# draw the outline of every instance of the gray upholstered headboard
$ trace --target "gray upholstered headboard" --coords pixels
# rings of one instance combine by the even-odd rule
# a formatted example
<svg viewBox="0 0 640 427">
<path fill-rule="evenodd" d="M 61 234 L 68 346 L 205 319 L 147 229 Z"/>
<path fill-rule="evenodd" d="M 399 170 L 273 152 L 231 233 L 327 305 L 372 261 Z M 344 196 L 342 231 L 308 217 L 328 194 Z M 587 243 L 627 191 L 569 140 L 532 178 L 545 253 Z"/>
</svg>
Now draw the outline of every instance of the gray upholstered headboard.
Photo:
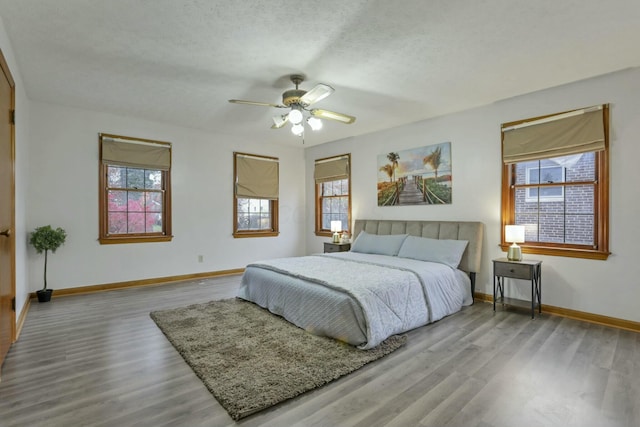
<svg viewBox="0 0 640 427">
<path fill-rule="evenodd" d="M 481 264 L 481 256 L 484 224 L 480 222 L 450 221 L 414 221 L 392 220 L 356 220 L 352 236 L 354 240 L 362 230 L 370 234 L 386 235 L 393 234 L 407 234 L 420 237 L 439 239 L 468 240 L 468 244 L 460 263 L 460 269 L 470 273 L 475 273 L 479 271 Z"/>
</svg>

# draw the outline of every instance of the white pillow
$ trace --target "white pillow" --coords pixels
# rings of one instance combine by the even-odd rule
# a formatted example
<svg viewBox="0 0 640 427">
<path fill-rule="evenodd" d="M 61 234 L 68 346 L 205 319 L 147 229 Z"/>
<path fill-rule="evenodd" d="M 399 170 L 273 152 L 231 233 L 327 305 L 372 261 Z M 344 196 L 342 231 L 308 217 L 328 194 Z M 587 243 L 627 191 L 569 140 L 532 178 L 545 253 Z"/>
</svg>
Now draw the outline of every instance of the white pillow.
<svg viewBox="0 0 640 427">
<path fill-rule="evenodd" d="M 363 230 L 357 237 L 351 248 L 351 252 L 356 252 L 374 254 L 378 254 L 392 256 L 396 256 L 405 239 L 409 236 L 405 234 L 393 235 L 376 235 L 367 233 Z"/>
<path fill-rule="evenodd" d="M 462 256 L 469 241 L 463 240 L 455 240 L 435 239 L 412 236 L 408 236 L 404 241 L 398 253 L 398 257 L 408 258 L 445 264 L 453 268 L 457 268 L 460 263 Z"/>
</svg>

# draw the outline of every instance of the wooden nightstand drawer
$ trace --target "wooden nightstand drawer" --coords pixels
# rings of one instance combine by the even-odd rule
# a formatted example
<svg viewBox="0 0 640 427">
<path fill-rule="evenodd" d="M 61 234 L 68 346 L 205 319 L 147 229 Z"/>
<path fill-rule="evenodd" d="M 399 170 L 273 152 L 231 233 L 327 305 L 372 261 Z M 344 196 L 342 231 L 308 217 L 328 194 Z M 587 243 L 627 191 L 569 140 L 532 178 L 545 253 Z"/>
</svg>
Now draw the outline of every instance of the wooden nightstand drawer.
<svg viewBox="0 0 640 427">
<path fill-rule="evenodd" d="M 511 278 L 523 279 L 527 280 L 531 280 L 531 265 L 514 263 L 495 262 L 495 275 L 499 276 L 503 276 Z"/>
<path fill-rule="evenodd" d="M 341 252 L 345 252 L 350 250 L 351 244 L 349 243 L 335 243 L 325 242 L 324 245 L 324 252 L 326 253 Z"/>
</svg>

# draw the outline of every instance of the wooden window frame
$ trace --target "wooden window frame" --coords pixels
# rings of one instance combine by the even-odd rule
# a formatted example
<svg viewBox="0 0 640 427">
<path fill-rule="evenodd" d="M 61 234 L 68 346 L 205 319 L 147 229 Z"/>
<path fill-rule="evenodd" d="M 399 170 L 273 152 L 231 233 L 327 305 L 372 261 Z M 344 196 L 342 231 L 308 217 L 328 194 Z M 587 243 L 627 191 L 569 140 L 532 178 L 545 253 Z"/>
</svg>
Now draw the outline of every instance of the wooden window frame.
<svg viewBox="0 0 640 427">
<path fill-rule="evenodd" d="M 605 141 L 605 150 L 595 152 L 594 217 L 594 246 L 561 243 L 541 242 L 526 242 L 519 244 L 523 253 L 580 258 L 600 260 L 606 260 L 610 254 L 609 249 L 609 144 L 609 108 L 604 108 L 603 113 Z M 505 241 L 505 225 L 515 224 L 515 170 L 516 164 L 503 164 L 502 169 L 501 225 L 500 229 L 501 235 L 501 241 L 500 245 L 503 251 L 507 251 L 511 243 Z M 548 117 L 548 115 L 503 124 L 503 128 Z M 566 183 L 536 184 L 531 186 L 567 186 L 580 184 L 575 182 L 564 182 Z M 526 183 L 517 187 L 527 187 Z M 501 132 L 502 138 L 504 138 L 504 132 Z"/>
<path fill-rule="evenodd" d="M 332 237 L 333 235 L 330 229 L 323 229 L 322 226 L 322 196 L 321 187 L 322 183 L 314 183 L 315 187 L 315 236 Z M 348 230 L 342 230 L 351 233 L 352 206 L 351 187 L 351 161 L 350 154 L 341 154 L 343 155 L 333 156 L 315 160 L 318 161 L 323 161 L 340 158 L 341 157 L 347 157 L 349 162 L 348 183 Z"/>
<path fill-rule="evenodd" d="M 113 165 L 103 162 L 102 157 L 102 138 L 106 137 L 110 138 L 143 142 L 154 143 L 162 145 L 172 145 L 165 142 L 124 136 L 107 134 L 99 134 L 100 149 L 99 172 L 99 240 L 100 244 L 118 244 L 139 243 L 166 242 L 172 240 L 171 201 L 171 169 L 165 171 L 161 171 L 163 176 L 163 205 L 162 220 L 164 230 L 160 233 L 145 233 L 111 234 L 108 232 L 109 228 L 107 211 L 108 205 L 108 180 L 107 175 L 109 166 L 126 167 L 114 164 Z M 131 168 L 140 168 L 131 166 Z"/>
<path fill-rule="evenodd" d="M 234 152 L 234 166 L 233 213 L 233 238 L 240 238 L 271 237 L 279 236 L 279 200 L 270 200 L 271 228 L 270 230 L 238 230 L 237 226 L 238 222 L 238 211 L 237 213 L 238 199 L 235 187 L 237 179 L 237 174 L 236 159 L 237 155 L 242 155 L 278 161 L 279 162 L 278 158 L 274 157 L 259 155 L 238 152 Z M 252 198 L 240 197 L 250 199 Z"/>
</svg>

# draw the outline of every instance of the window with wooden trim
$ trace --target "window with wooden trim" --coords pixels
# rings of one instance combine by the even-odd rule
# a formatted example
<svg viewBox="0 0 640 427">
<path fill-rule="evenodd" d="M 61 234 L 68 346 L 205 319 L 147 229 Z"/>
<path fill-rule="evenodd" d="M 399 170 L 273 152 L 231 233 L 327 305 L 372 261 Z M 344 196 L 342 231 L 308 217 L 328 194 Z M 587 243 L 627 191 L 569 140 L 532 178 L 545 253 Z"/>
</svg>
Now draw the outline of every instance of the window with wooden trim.
<svg viewBox="0 0 640 427">
<path fill-rule="evenodd" d="M 350 154 L 321 159 L 315 161 L 314 176 L 316 189 L 315 224 L 315 231 L 316 235 L 325 236 L 331 236 L 331 221 L 341 221 L 342 225 L 342 231 L 350 232 L 351 216 L 350 166 Z"/>
<path fill-rule="evenodd" d="M 278 225 L 279 173 L 279 158 L 234 152 L 234 225 L 233 234 L 235 238 L 254 237 L 267 237 L 279 235 Z"/>
<path fill-rule="evenodd" d="M 99 174 L 100 198 L 99 197 L 100 223 L 99 240 L 101 244 L 171 241 L 171 198 L 170 183 L 171 161 L 171 143 L 107 134 L 99 134 L 100 155 Z"/>
<path fill-rule="evenodd" d="M 608 105 L 599 105 L 582 109 L 503 124 L 502 129 L 503 156 L 501 246 L 506 251 L 512 242 L 505 241 L 504 225 L 514 224 L 525 226 L 525 242 L 520 244 L 524 253 L 530 253 L 606 260 L 609 254 L 608 233 L 609 198 L 609 124 Z"/>
</svg>

